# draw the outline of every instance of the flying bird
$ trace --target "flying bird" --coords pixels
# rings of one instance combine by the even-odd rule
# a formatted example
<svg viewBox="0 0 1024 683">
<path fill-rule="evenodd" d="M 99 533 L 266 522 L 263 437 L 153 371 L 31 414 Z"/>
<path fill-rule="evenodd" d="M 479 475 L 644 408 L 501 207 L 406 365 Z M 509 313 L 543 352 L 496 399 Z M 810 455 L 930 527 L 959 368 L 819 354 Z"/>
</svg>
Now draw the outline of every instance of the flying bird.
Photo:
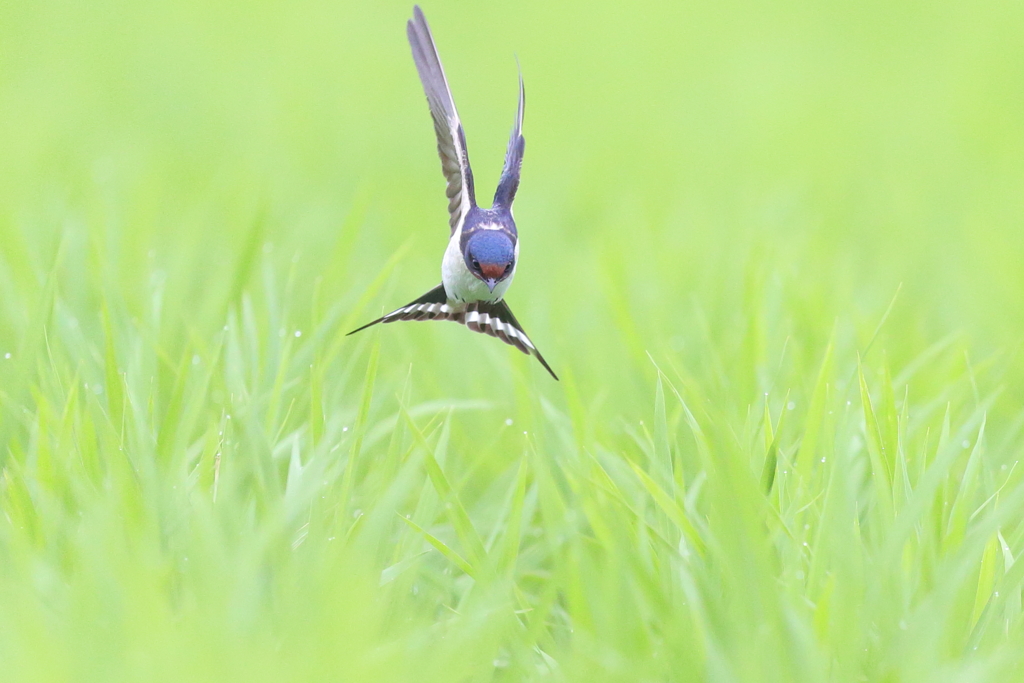
<svg viewBox="0 0 1024 683">
<path fill-rule="evenodd" d="M 464 131 L 429 27 L 420 6 L 413 6 L 413 18 L 407 22 L 407 34 L 418 73 L 425 91 L 436 134 L 442 169 L 447 185 L 450 237 L 441 265 L 442 282 L 419 298 L 349 333 L 353 334 L 376 324 L 408 320 L 449 320 L 465 325 L 471 330 L 496 337 L 529 355 L 534 355 L 554 379 L 558 378 L 515 318 L 504 298 L 516 272 L 519 252 L 519 239 L 512 212 L 512 205 L 518 188 L 525 145 L 522 129 L 525 99 L 521 71 L 519 77 L 518 109 L 510 137 L 501 174 L 490 209 L 477 206 Z"/>
</svg>

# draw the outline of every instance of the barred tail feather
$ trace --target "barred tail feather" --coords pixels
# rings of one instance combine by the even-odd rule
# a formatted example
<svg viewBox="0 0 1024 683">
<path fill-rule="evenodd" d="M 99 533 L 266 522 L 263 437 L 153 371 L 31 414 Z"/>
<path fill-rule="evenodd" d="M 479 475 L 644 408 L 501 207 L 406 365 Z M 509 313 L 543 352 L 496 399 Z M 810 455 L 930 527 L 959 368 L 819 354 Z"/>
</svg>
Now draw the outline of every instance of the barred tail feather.
<svg viewBox="0 0 1024 683">
<path fill-rule="evenodd" d="M 404 320 L 414 320 L 452 319 L 453 310 L 447 303 L 447 295 L 442 283 L 422 296 L 402 307 L 385 315 L 350 332 L 346 336 L 351 335 L 379 323 L 389 323 Z"/>
<path fill-rule="evenodd" d="M 465 317 L 465 323 L 471 330 L 496 337 L 508 344 L 514 346 L 524 353 L 535 357 L 557 382 L 558 378 L 521 326 L 508 306 L 503 300 L 494 303 L 480 302 L 468 305 Z"/>
<path fill-rule="evenodd" d="M 477 302 L 456 308 L 449 304 L 447 295 L 442 283 L 414 301 L 348 333 L 350 335 L 379 323 L 390 323 L 399 321 L 448 320 L 462 324 L 473 331 L 495 337 L 527 354 L 535 357 L 557 382 L 558 378 L 522 328 L 505 302 L 501 301 L 493 303 Z"/>
</svg>

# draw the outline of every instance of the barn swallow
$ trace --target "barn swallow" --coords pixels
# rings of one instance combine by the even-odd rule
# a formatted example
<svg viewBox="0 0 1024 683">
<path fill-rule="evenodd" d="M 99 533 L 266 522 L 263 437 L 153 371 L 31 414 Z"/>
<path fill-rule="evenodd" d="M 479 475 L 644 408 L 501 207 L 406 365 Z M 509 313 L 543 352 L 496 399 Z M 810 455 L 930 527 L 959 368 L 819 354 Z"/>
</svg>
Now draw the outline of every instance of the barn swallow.
<svg viewBox="0 0 1024 683">
<path fill-rule="evenodd" d="M 407 33 L 416 67 L 426 95 L 435 130 L 443 173 L 447 181 L 450 239 L 442 260 L 440 285 L 406 305 L 349 333 L 353 334 L 375 324 L 409 320 L 448 320 L 463 324 L 473 331 L 491 335 L 536 358 L 554 378 L 558 378 L 518 322 L 503 298 L 513 279 L 518 262 L 519 241 L 511 207 L 518 188 L 525 145 L 522 129 L 525 99 L 521 71 L 519 77 L 518 109 L 510 137 L 501 174 L 490 209 L 477 206 L 464 131 L 429 27 L 419 6 L 413 6 L 413 18 L 407 22 Z"/>
</svg>

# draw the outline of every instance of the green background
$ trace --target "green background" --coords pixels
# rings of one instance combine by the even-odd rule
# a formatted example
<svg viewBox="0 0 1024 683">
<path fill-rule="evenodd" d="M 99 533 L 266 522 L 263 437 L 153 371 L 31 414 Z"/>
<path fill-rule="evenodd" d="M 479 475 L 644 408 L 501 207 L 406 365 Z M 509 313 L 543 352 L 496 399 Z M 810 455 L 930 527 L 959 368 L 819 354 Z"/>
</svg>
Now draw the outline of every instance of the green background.
<svg viewBox="0 0 1024 683">
<path fill-rule="evenodd" d="M 304 2 L 54 2 L 0 3 L 0 681 L 274 680 L 333 681 L 1008 681 L 1024 675 L 1022 478 L 1024 267 L 1024 3 L 1004 2 L 440 3 L 425 6 L 465 128 L 480 199 L 491 196 L 515 110 L 517 54 L 526 84 L 526 154 L 515 214 L 522 241 L 520 268 L 507 300 L 562 382 L 510 347 L 450 324 L 402 324 L 344 333 L 434 287 L 449 230 L 431 123 L 405 38 L 408 4 Z"/>
</svg>

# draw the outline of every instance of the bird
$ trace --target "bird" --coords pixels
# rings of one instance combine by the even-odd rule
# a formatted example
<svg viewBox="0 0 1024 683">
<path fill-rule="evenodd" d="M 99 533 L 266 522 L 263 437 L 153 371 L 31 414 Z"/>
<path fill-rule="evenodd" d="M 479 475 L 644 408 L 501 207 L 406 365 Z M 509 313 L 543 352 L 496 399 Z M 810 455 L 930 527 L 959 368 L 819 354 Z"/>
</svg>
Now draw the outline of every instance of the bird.
<svg viewBox="0 0 1024 683">
<path fill-rule="evenodd" d="M 409 303 L 348 333 L 353 334 L 379 323 L 425 320 L 448 320 L 463 324 L 471 330 L 493 336 L 536 358 L 557 382 L 557 376 L 518 322 L 504 298 L 516 272 L 520 245 L 512 207 L 519 185 L 525 142 L 522 130 L 525 101 L 522 73 L 520 68 L 517 112 L 491 208 L 477 206 L 465 135 L 435 43 L 421 8 L 417 4 L 407 25 L 407 35 L 416 67 L 425 92 L 434 126 L 442 169 L 447 185 L 450 237 L 441 265 L 441 284 Z"/>
</svg>

